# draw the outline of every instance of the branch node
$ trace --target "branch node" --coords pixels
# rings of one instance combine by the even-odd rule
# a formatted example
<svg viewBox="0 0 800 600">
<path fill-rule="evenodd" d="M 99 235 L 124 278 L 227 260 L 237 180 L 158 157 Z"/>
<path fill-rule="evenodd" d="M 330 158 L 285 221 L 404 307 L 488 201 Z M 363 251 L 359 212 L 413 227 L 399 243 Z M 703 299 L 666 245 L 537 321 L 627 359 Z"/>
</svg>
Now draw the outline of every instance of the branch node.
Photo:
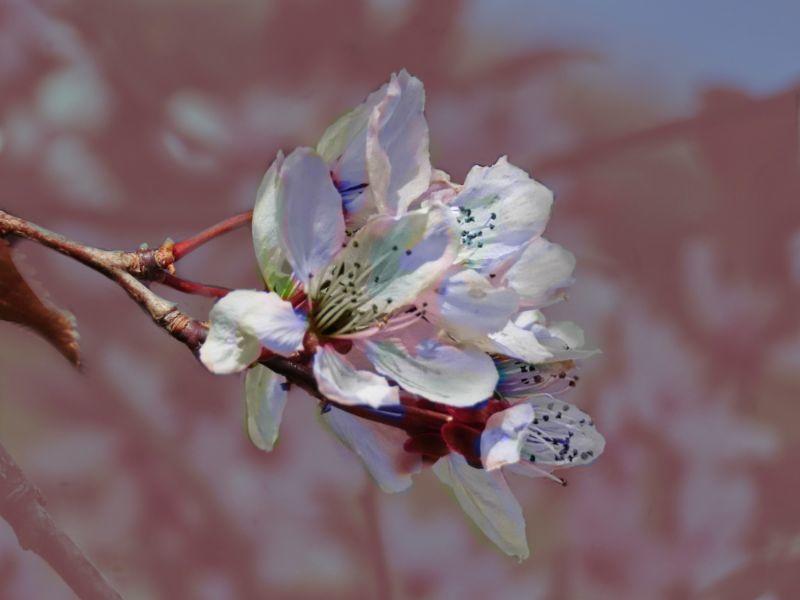
<svg viewBox="0 0 800 600">
<path fill-rule="evenodd" d="M 174 243 L 169 237 L 157 249 L 142 248 L 130 253 L 130 263 L 127 270 L 130 274 L 140 279 L 149 280 L 155 279 L 162 271 L 166 271 L 171 274 L 175 272 L 174 264 L 175 258 L 173 253 Z"/>
<path fill-rule="evenodd" d="M 193 352 L 197 352 L 205 339 L 207 334 L 207 326 L 203 323 L 190 317 L 178 309 L 174 309 L 166 314 L 158 320 L 158 324 L 168 331 L 173 337 L 187 345 Z"/>
</svg>

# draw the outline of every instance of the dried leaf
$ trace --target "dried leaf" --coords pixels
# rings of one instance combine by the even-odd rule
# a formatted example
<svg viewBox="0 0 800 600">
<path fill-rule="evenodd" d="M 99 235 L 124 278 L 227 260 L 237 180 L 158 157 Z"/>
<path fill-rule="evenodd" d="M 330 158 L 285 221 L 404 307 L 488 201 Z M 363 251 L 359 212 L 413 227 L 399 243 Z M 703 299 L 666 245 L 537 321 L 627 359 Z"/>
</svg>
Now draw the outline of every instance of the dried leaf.
<svg viewBox="0 0 800 600">
<path fill-rule="evenodd" d="M 74 316 L 57 308 L 31 288 L 20 273 L 13 260 L 11 247 L 7 240 L 0 238 L 0 320 L 14 322 L 30 328 L 46 339 L 77 368 L 80 364 L 77 331 Z"/>
</svg>

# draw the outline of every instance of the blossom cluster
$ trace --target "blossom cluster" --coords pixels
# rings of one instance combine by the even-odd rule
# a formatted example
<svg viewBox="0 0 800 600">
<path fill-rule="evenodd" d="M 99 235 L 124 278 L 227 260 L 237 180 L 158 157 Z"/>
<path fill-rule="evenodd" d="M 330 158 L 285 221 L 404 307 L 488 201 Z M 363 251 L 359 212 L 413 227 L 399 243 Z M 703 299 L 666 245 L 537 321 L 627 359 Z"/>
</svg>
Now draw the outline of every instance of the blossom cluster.
<svg viewBox="0 0 800 600">
<path fill-rule="evenodd" d="M 411 486 L 411 475 L 430 465 L 483 532 L 505 552 L 521 559 L 529 556 L 523 514 L 504 477 L 507 472 L 560 480 L 551 471 L 593 462 L 605 445 L 591 418 L 577 407 L 554 397 L 577 383 L 576 363 L 595 352 L 584 348 L 583 332 L 571 322 L 547 323 L 540 309 L 561 300 L 571 282 L 575 261 L 570 252 L 542 237 L 554 201 L 551 191 L 502 157 L 492 166 L 473 166 L 462 185 L 431 166 L 423 84 L 404 70 L 326 130 L 315 149 L 301 148 L 275 158 L 258 190 L 252 223 L 253 243 L 266 291 L 234 290 L 211 309 L 208 337 L 200 351 L 201 361 L 214 373 L 246 372 L 247 432 L 258 447 L 269 451 L 275 443 L 283 411 L 294 386 L 258 362 L 267 354 L 282 355 L 310 369 L 324 401 L 322 420 L 359 456 L 383 490 L 394 492 Z"/>
</svg>

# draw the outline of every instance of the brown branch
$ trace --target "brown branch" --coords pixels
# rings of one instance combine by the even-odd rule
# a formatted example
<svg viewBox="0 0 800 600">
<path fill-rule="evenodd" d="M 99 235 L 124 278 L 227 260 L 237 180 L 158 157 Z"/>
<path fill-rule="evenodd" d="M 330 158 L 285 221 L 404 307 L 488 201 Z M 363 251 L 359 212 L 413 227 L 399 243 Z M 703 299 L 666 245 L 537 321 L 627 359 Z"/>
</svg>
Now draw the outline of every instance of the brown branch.
<svg viewBox="0 0 800 600">
<path fill-rule="evenodd" d="M 0 514 L 12 527 L 22 548 L 36 553 L 54 569 L 80 599 L 87 600 L 121 600 L 121 595 L 117 592 L 70 538 L 60 530 L 44 506 L 45 502 L 39 490 L 29 482 L 20 468 L 0 443 Z"/>
<path fill-rule="evenodd" d="M 79 243 L 25 220 L 0 210 L 0 235 L 12 235 L 32 240 L 74 259 L 110 277 L 114 271 L 125 272 L 145 279 L 159 271 L 170 268 L 174 260 L 172 253 L 172 242 L 167 241 L 156 250 L 138 250 L 133 252 L 111 251 L 96 248 Z"/>
<path fill-rule="evenodd" d="M 142 250 L 131 252 L 102 250 L 79 243 L 25 220 L 0 210 L 0 234 L 17 236 L 32 240 L 74 259 L 106 276 L 125 290 L 128 295 L 148 313 L 155 323 L 166 330 L 174 337 L 196 351 L 203 341 L 204 327 L 177 309 L 174 304 L 152 292 L 141 280 L 153 279 L 173 265 L 172 242 L 167 242 L 157 250 Z"/>
<path fill-rule="evenodd" d="M 133 252 L 103 250 L 84 245 L 0 210 L 0 235 L 11 235 L 30 239 L 76 260 L 114 281 L 150 316 L 153 322 L 196 354 L 207 335 L 207 325 L 183 313 L 172 303 L 151 291 L 144 282 L 158 281 L 174 287 L 183 280 L 172 277 L 171 270 L 176 259 L 208 240 L 245 223 L 250 217 L 249 213 L 231 218 L 178 245 L 168 241 L 156 250 L 141 250 Z M 102 577 L 66 536 L 54 529 L 52 521 L 41 506 L 41 498 L 26 481 L 23 485 L 11 485 L 9 493 L 18 488 L 24 492 L 4 494 L 0 512 L 15 528 L 23 548 L 31 548 L 42 556 L 82 598 L 115 598 L 120 596 L 111 590 L 114 595 L 96 595 L 94 588 L 75 588 L 72 580 L 84 578 L 88 565 L 102 582 Z M 388 425 L 408 429 L 438 429 L 453 417 L 413 406 L 403 406 L 395 410 L 380 410 L 365 406 L 349 406 L 328 399 L 320 393 L 312 372 L 305 362 L 264 352 L 260 362 L 321 401 L 325 405 L 332 405 L 351 414 Z M 52 530 L 57 532 L 60 546 L 71 550 L 58 553 L 40 552 L 36 543 L 53 537 Z M 12 481 L 25 482 L 17 466 L 7 457 L 19 476 Z M 191 288 L 202 285 L 187 281 Z M 14 523 L 25 523 L 20 531 Z M 19 514 L 25 517 L 23 522 L 19 521 Z"/>
<path fill-rule="evenodd" d="M 0 234 L 12 234 L 33 240 L 73 258 L 108 277 L 125 290 L 128 295 L 148 313 L 154 322 L 196 353 L 204 340 L 207 330 L 205 324 L 183 313 L 172 303 L 152 292 L 140 279 L 159 280 L 164 278 L 163 264 L 170 268 L 175 260 L 173 249 L 179 245 L 167 242 L 157 250 L 129 252 L 100 250 L 78 243 L 23 219 L 14 216 L 0 210 Z M 315 379 L 307 366 L 281 356 L 265 353 L 260 362 L 289 381 L 301 387 L 314 397 L 352 414 L 396 427 L 401 415 L 390 411 L 380 411 L 368 407 L 343 405 L 325 398 L 318 390 Z M 403 415 L 417 426 L 439 428 L 452 417 L 420 408 L 409 406 L 402 409 Z M 252 213 L 246 213 L 232 217 L 189 239 L 209 239 L 246 223 Z"/>
</svg>

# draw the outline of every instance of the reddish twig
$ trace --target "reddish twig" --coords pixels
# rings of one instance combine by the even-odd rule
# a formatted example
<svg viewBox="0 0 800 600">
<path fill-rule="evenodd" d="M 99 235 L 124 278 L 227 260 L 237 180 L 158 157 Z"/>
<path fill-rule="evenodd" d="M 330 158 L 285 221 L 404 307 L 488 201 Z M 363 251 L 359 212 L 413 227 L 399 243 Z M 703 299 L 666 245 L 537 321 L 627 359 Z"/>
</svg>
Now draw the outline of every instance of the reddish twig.
<svg viewBox="0 0 800 600">
<path fill-rule="evenodd" d="M 187 294 L 197 295 L 214 298 L 221 298 L 230 293 L 231 289 L 218 286 L 212 286 L 184 279 L 163 271 L 155 281 L 173 289 L 180 291 Z"/>
<path fill-rule="evenodd" d="M 110 584 L 73 541 L 60 530 L 44 506 L 45 502 L 39 490 L 29 482 L 20 468 L 2 445 L 0 445 L 0 514 L 12 527 L 22 548 L 33 551 L 48 563 L 68 585 L 78 597 L 84 600 L 121 600 L 121 596 Z"/>
<path fill-rule="evenodd" d="M 253 212 L 249 211 L 244 213 L 238 214 L 224 220 L 184 240 L 175 243 L 172 249 L 172 254 L 175 261 L 179 260 L 199 247 L 209 241 L 215 238 L 245 225 L 251 221 Z"/>
</svg>

